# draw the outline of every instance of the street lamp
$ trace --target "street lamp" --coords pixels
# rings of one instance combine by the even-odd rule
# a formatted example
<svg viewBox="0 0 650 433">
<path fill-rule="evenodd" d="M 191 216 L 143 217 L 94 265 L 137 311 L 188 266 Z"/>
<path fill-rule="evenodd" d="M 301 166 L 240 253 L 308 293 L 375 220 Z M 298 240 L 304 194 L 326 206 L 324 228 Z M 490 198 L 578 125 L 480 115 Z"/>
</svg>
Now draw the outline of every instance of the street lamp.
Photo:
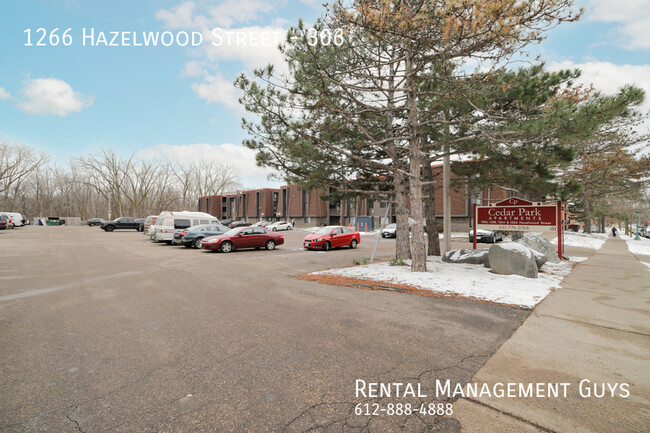
<svg viewBox="0 0 650 433">
<path fill-rule="evenodd" d="M 636 228 L 636 235 L 634 239 L 635 240 L 640 240 L 639 231 L 639 217 L 640 211 L 637 207 L 636 212 L 637 217 Z"/>
</svg>

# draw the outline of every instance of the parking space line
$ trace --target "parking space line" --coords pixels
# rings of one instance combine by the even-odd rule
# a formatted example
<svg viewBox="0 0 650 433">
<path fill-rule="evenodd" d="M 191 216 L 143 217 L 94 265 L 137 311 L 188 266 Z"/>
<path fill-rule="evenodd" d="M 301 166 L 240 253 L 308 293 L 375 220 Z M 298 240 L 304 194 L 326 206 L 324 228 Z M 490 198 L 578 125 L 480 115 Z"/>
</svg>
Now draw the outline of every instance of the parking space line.
<svg viewBox="0 0 650 433">
<path fill-rule="evenodd" d="M 81 285 L 92 282 L 104 280 L 143 273 L 143 271 L 130 271 L 132 272 L 127 272 L 115 274 L 107 276 L 93 278 L 86 280 L 61 286 L 39 289 L 30 290 L 10 295 L 0 296 L 0 302 L 10 300 L 30 297 L 53 292 Z"/>
</svg>

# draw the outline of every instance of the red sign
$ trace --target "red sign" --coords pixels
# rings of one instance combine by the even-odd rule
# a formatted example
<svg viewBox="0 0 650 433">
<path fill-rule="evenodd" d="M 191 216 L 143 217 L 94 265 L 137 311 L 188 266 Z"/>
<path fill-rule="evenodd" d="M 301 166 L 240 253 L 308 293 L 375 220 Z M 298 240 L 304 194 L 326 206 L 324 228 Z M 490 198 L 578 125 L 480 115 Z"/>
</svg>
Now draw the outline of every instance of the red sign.
<svg viewBox="0 0 650 433">
<path fill-rule="evenodd" d="M 525 200 L 514 198 L 510 198 L 489 206 L 476 206 L 476 225 L 477 229 L 498 230 L 537 231 L 557 231 L 558 219 L 557 204 L 537 203 L 533 203 Z"/>
<path fill-rule="evenodd" d="M 509 198 L 489 206 L 478 206 L 474 204 L 475 229 L 498 230 L 531 231 L 544 231 L 557 232 L 558 240 L 558 257 L 563 260 L 562 223 L 562 205 L 561 201 L 552 204 L 546 203 L 533 203 L 526 200 L 515 198 Z M 477 236 L 473 236 L 473 248 L 476 249 Z"/>
</svg>

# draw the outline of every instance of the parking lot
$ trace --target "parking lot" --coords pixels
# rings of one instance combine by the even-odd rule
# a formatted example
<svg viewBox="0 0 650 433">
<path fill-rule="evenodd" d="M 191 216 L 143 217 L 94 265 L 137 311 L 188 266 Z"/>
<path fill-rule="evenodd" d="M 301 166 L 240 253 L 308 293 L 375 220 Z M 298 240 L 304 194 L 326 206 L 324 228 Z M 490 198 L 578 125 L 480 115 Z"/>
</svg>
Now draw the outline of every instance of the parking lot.
<svg viewBox="0 0 650 433">
<path fill-rule="evenodd" d="M 370 258 L 376 237 L 364 236 L 357 250 L 305 251 L 300 247 L 305 231 L 283 232 L 286 243 L 273 251 L 248 250 L 225 254 L 152 243 L 145 235 L 132 231 L 105 232 L 95 227 L 28 227 L 0 232 L 0 413 L 0 431 L 105 432 L 132 431 L 361 431 L 364 427 L 374 431 L 459 431 L 459 423 L 452 416 L 441 419 L 423 417 L 355 416 L 355 379 L 370 381 L 418 381 L 429 387 L 435 377 L 466 382 L 529 314 L 520 309 L 456 299 L 425 297 L 318 284 L 294 278 L 308 271 L 352 265 L 354 259 Z M 379 260 L 394 256 L 394 239 L 380 240 Z"/>
</svg>

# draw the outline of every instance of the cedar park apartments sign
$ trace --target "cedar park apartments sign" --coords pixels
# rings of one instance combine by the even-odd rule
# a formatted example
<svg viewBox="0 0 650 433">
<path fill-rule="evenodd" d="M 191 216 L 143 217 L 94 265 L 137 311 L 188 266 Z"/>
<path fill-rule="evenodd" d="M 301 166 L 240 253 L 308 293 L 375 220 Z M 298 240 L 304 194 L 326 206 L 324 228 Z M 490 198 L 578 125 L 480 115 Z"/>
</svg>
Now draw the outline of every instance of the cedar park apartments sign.
<svg viewBox="0 0 650 433">
<path fill-rule="evenodd" d="M 560 202 L 546 203 L 534 203 L 529 201 L 516 198 L 510 198 L 488 206 L 476 206 L 475 215 L 477 229 L 494 230 L 539 231 L 558 232 L 558 217 L 561 213 Z"/>
</svg>

